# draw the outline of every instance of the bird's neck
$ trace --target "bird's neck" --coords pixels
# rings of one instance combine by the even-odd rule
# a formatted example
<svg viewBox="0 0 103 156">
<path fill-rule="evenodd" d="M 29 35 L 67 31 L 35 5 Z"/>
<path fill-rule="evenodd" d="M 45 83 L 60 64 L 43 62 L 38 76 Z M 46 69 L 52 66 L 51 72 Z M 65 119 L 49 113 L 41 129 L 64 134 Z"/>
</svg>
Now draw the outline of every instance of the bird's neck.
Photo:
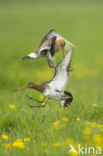
<svg viewBox="0 0 103 156">
<path fill-rule="evenodd" d="M 37 84 L 33 83 L 27 88 L 31 88 L 36 90 L 42 92 L 45 90 L 45 84 L 44 83 L 40 84 Z"/>
</svg>

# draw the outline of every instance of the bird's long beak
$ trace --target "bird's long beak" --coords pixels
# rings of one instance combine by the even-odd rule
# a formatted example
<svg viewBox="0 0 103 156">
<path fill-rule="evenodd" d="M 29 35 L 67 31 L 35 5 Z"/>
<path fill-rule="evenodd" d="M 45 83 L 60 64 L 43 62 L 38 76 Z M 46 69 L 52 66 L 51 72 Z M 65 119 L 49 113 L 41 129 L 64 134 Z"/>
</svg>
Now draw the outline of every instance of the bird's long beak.
<svg viewBox="0 0 103 156">
<path fill-rule="evenodd" d="M 37 52 L 33 52 L 28 55 L 20 59 L 22 60 L 22 61 L 26 59 L 37 59 L 39 56 Z"/>
<path fill-rule="evenodd" d="M 63 46 L 62 50 L 63 58 L 65 57 L 65 51 Z"/>
<path fill-rule="evenodd" d="M 26 86 L 24 86 L 13 90 L 12 92 L 14 92 L 25 89 L 26 88 L 28 87 Z"/>
</svg>

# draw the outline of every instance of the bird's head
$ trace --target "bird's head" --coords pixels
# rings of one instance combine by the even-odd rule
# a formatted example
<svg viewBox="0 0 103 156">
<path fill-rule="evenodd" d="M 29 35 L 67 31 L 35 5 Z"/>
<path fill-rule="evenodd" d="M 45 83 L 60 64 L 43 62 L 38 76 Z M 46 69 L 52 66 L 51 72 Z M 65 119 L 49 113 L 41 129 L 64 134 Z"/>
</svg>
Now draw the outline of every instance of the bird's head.
<svg viewBox="0 0 103 156">
<path fill-rule="evenodd" d="M 65 46 L 65 40 L 63 39 L 58 39 L 56 42 L 57 47 L 61 49 L 62 48 Z"/>
</svg>

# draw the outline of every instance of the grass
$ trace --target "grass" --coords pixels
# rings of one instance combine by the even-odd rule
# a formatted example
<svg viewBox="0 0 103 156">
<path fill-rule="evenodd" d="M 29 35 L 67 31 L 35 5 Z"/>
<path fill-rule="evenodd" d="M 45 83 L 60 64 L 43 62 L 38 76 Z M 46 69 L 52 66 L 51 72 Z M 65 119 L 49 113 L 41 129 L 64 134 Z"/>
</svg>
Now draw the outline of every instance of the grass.
<svg viewBox="0 0 103 156">
<path fill-rule="evenodd" d="M 68 154 L 70 142 L 76 149 L 78 144 L 92 146 L 101 146 L 103 149 L 103 98 L 102 94 L 103 78 L 103 51 L 102 53 L 103 45 L 102 43 L 103 39 L 103 22 L 102 18 L 103 12 L 103 3 L 95 1 L 61 2 L 58 4 L 57 2 L 44 2 L 32 3 L 25 2 L 25 4 L 19 2 L 11 3 L 1 3 L 0 8 L 0 59 L 1 57 L 0 66 L 0 155 L 5 156 L 14 155 L 12 156 L 25 155 L 35 156 L 46 155 L 67 156 Z M 31 109 L 25 105 L 26 100 L 25 93 L 33 97 L 40 98 L 41 93 L 31 90 L 27 90 L 16 93 L 11 93 L 12 90 L 25 84 L 31 81 L 38 83 L 51 79 L 54 73 L 54 71 L 48 67 L 47 61 L 42 59 L 41 60 L 20 62 L 18 59 L 37 49 L 40 40 L 44 34 L 52 28 L 64 36 L 78 47 L 73 57 L 72 66 L 74 69 L 70 76 L 70 80 L 66 90 L 72 92 L 74 99 L 73 103 L 66 109 L 62 108 L 59 102 L 52 100 L 48 101 L 48 105 L 44 108 L 37 108 Z M 18 144 L 17 139 L 22 139 L 30 137 L 30 141 L 19 143 Z M 62 59 L 62 55 L 56 54 L 56 62 L 58 62 Z M 2 139 L 3 134 L 9 137 L 7 139 Z M 16 140 L 18 148 L 12 145 Z M 66 122 L 62 119 L 65 117 L 70 120 Z M 11 103 L 15 108 L 10 107 Z M 9 147 L 4 144 L 10 144 L 10 147 Z"/>
</svg>

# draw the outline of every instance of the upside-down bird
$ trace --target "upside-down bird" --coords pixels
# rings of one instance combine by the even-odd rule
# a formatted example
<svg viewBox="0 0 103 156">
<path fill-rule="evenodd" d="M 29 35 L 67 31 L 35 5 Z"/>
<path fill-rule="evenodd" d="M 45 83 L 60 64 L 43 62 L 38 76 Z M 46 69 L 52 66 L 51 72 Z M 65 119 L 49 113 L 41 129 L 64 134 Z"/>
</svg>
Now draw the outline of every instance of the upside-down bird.
<svg viewBox="0 0 103 156">
<path fill-rule="evenodd" d="M 69 92 L 65 91 L 65 89 L 67 85 L 69 77 L 69 72 L 71 71 L 70 66 L 72 58 L 73 52 L 73 48 L 64 58 L 56 67 L 55 69 L 55 73 L 52 79 L 52 80 L 45 82 L 41 84 L 37 84 L 32 82 L 30 82 L 26 85 L 22 87 L 15 90 L 16 91 L 21 90 L 27 88 L 35 89 L 36 90 L 42 92 L 45 96 L 43 100 L 44 101 L 40 101 L 27 95 L 28 98 L 30 99 L 38 102 L 41 103 L 45 101 L 45 105 L 35 106 L 30 105 L 28 104 L 29 106 L 34 107 L 43 107 L 45 106 L 48 99 L 55 99 L 59 101 L 60 101 L 60 102 L 64 108 L 66 107 L 72 102 L 73 98 L 72 94 Z M 45 100 L 46 98 L 46 102 Z"/>
<path fill-rule="evenodd" d="M 22 58 L 21 59 L 21 60 L 28 59 L 46 58 L 47 58 L 49 66 L 52 68 L 56 67 L 55 66 L 54 63 L 55 65 L 54 61 L 55 63 L 54 59 L 55 61 L 55 53 L 61 50 L 62 50 L 63 58 L 65 55 L 65 51 L 67 51 L 67 52 L 74 47 L 75 47 L 74 45 L 65 39 L 61 36 L 54 30 L 50 30 L 43 38 L 41 42 L 37 51 L 35 52 L 33 52 L 26 56 Z"/>
</svg>

